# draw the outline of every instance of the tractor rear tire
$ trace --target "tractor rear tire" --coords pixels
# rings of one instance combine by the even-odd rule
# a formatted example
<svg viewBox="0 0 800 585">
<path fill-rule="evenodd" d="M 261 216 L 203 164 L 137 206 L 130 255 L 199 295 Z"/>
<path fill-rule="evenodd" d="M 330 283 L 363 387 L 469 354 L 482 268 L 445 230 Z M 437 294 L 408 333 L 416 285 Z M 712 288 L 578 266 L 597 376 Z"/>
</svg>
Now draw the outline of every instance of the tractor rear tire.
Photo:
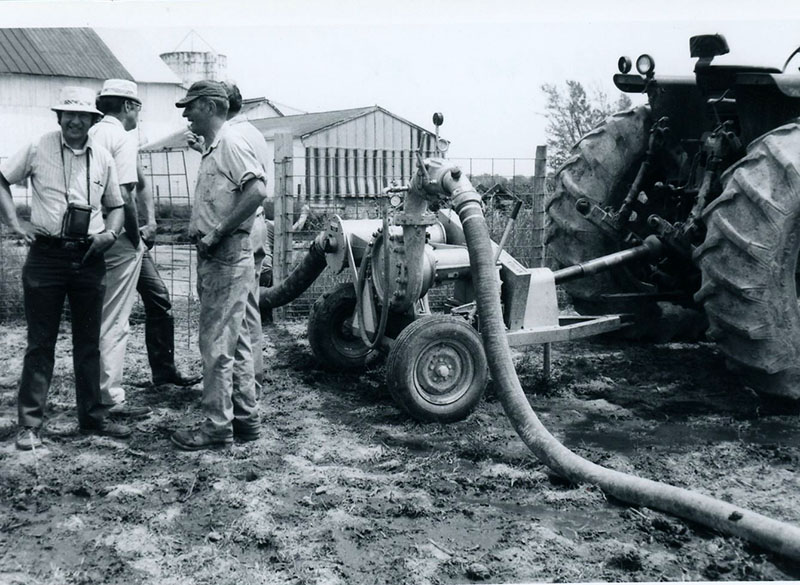
<svg viewBox="0 0 800 585">
<path fill-rule="evenodd" d="M 316 300 L 311 310 L 308 323 L 308 338 L 313 354 L 324 368 L 336 370 L 353 370 L 365 367 L 376 352 L 368 349 L 359 336 L 353 333 L 350 326 L 356 307 L 356 293 L 352 283 L 346 282 L 337 285 Z"/>
<path fill-rule="evenodd" d="M 416 420 L 424 422 L 452 422 L 464 419 L 478 406 L 488 382 L 489 372 L 480 334 L 464 320 L 458 317 L 439 315 L 423 317 L 414 321 L 399 334 L 388 356 L 386 371 L 387 384 L 394 401 Z"/>
<path fill-rule="evenodd" d="M 723 193 L 704 210 L 703 217 L 708 230 L 704 242 L 695 252 L 695 260 L 702 272 L 702 286 L 695 296 L 696 301 L 703 304 L 710 324 L 708 336 L 715 341 L 729 360 L 742 367 L 751 386 L 762 392 L 795 399 L 800 398 L 800 310 L 798 306 L 797 275 L 800 246 L 800 124 L 794 123 L 779 127 L 750 144 L 746 155 L 723 174 Z"/>
<path fill-rule="evenodd" d="M 649 106 L 641 106 L 613 115 L 584 136 L 574 148 L 572 154 L 556 173 L 554 189 L 546 201 L 546 242 L 551 268 L 558 269 L 618 251 L 620 247 L 577 211 L 576 204 L 579 199 L 587 199 L 602 208 L 608 207 L 616 209 L 621 205 L 637 173 L 648 146 L 652 118 Z M 705 327 L 703 315 L 692 309 L 646 299 L 614 298 L 615 294 L 638 293 L 652 291 L 653 286 L 639 280 L 627 268 L 618 268 L 561 285 L 577 313 L 585 315 L 624 313 L 633 315 L 632 325 L 609 335 L 616 338 L 662 342 L 676 340 L 696 340 L 702 337 Z"/>
<path fill-rule="evenodd" d="M 546 202 L 546 239 L 547 251 L 555 269 L 577 264 L 584 261 L 618 251 L 619 247 L 575 209 L 578 199 L 587 199 L 601 207 L 619 207 L 635 177 L 648 145 L 651 116 L 649 107 L 641 106 L 612 116 L 584 136 L 575 146 L 571 155 L 558 170 L 555 177 L 555 187 Z M 595 313 L 602 302 L 599 297 L 603 294 L 636 292 L 636 287 L 624 280 L 620 283 L 622 271 L 614 270 L 564 284 L 563 288 L 569 295 L 576 309 L 581 312 L 583 302 L 590 306 L 590 312 Z"/>
</svg>

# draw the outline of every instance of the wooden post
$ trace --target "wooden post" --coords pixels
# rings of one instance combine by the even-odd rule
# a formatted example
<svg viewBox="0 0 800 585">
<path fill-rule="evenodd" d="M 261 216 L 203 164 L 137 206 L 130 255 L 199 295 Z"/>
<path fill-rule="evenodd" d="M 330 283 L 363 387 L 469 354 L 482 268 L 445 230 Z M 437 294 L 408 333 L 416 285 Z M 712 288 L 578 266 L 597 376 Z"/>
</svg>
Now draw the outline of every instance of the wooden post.
<svg viewBox="0 0 800 585">
<path fill-rule="evenodd" d="M 534 172 L 532 209 L 536 227 L 535 232 L 539 237 L 540 256 L 539 257 L 539 266 L 544 267 L 546 262 L 545 247 L 545 211 L 544 207 L 545 191 L 546 165 L 546 146 L 542 145 L 536 147 L 535 165 Z M 543 346 L 543 376 L 545 380 L 549 380 L 551 371 L 551 344 L 546 342 Z"/>
<path fill-rule="evenodd" d="M 275 147 L 275 159 L 274 228 L 273 269 L 273 282 L 278 283 L 284 280 L 288 275 L 291 267 L 293 244 L 292 232 L 294 203 L 292 183 L 293 173 L 293 150 L 294 138 L 290 133 L 276 134 L 274 141 Z M 285 308 L 278 308 L 275 315 L 279 320 L 285 316 Z"/>
<path fill-rule="evenodd" d="M 546 162 L 547 150 L 547 146 L 541 145 L 536 147 L 535 163 L 533 185 L 533 199 L 531 208 L 536 219 L 537 230 L 540 240 L 538 245 L 540 247 L 539 267 L 545 266 L 545 235 L 544 231 L 545 217 L 544 203 L 545 195 Z"/>
</svg>

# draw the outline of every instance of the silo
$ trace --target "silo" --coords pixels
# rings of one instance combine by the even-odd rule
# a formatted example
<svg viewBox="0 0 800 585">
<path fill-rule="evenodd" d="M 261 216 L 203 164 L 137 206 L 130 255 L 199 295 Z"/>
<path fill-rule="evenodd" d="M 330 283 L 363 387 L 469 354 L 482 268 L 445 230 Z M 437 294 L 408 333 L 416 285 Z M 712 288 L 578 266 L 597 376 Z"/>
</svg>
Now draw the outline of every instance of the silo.
<svg viewBox="0 0 800 585">
<path fill-rule="evenodd" d="M 160 57 L 170 68 L 187 86 L 196 81 L 206 79 L 221 81 L 227 79 L 227 55 L 218 53 L 194 31 L 191 31 L 174 51 L 160 54 Z"/>
</svg>

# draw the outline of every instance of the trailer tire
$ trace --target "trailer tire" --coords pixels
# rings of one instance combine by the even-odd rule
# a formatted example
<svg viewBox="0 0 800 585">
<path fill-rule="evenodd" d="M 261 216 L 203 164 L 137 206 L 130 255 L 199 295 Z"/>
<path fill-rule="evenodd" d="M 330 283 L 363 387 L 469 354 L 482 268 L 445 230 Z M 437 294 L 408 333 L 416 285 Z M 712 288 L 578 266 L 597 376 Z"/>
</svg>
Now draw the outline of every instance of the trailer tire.
<svg viewBox="0 0 800 585">
<path fill-rule="evenodd" d="M 484 393 L 489 378 L 488 365 L 483 348 L 480 334 L 464 320 L 458 317 L 438 315 L 419 318 L 408 325 L 398 336 L 388 356 L 386 371 L 387 384 L 394 401 L 416 420 L 423 422 L 452 422 L 464 419 L 477 407 Z"/>
<path fill-rule="evenodd" d="M 800 308 L 798 304 L 798 255 L 800 251 L 800 124 L 792 123 L 775 129 L 749 145 L 745 156 L 725 172 L 722 178 L 723 193 L 705 208 L 703 216 L 708 231 L 704 242 L 695 252 L 694 258 L 702 272 L 702 286 L 695 296 L 696 301 L 703 304 L 710 323 L 708 334 L 730 361 L 742 367 L 751 386 L 762 392 L 796 399 L 800 397 Z"/>
<path fill-rule="evenodd" d="M 356 293 L 352 283 L 346 282 L 339 284 L 319 297 L 312 307 L 309 318 L 307 331 L 310 346 L 315 357 L 324 368 L 335 370 L 351 370 L 365 367 L 377 352 L 367 348 L 359 336 L 352 333 L 349 328 L 349 324 L 355 312 L 356 304 Z"/>
</svg>

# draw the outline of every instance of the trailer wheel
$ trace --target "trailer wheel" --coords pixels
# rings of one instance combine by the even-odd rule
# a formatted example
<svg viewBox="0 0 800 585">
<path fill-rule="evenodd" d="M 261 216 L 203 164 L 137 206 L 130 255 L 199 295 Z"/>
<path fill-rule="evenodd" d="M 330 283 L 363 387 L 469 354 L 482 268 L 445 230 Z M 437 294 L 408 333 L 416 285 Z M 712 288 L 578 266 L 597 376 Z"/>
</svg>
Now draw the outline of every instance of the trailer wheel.
<svg viewBox="0 0 800 585">
<path fill-rule="evenodd" d="M 733 362 L 743 367 L 751 385 L 762 392 L 793 398 L 800 398 L 800 309 L 798 305 L 798 255 L 800 251 L 800 124 L 793 123 L 775 129 L 748 146 L 747 154 L 723 175 L 723 193 L 705 208 L 703 216 L 708 230 L 704 242 L 696 251 L 694 257 L 702 272 L 702 286 L 695 296 L 696 301 L 703 304 L 710 323 L 708 336 L 717 342 L 722 352 Z"/>
<path fill-rule="evenodd" d="M 461 318 L 448 316 L 429 316 L 414 321 L 399 334 L 389 354 L 386 373 L 389 390 L 396 403 L 417 420 L 427 422 L 454 422 L 465 418 L 479 405 L 488 381 L 488 367 L 480 336 L 473 327 Z"/>
<path fill-rule="evenodd" d="M 353 333 L 350 326 L 356 309 L 356 294 L 352 283 L 346 282 L 339 284 L 316 300 L 311 310 L 308 323 L 308 338 L 313 354 L 322 366 L 331 369 L 346 370 L 363 368 L 372 357 L 375 352 L 366 347 L 359 336 Z"/>
</svg>

